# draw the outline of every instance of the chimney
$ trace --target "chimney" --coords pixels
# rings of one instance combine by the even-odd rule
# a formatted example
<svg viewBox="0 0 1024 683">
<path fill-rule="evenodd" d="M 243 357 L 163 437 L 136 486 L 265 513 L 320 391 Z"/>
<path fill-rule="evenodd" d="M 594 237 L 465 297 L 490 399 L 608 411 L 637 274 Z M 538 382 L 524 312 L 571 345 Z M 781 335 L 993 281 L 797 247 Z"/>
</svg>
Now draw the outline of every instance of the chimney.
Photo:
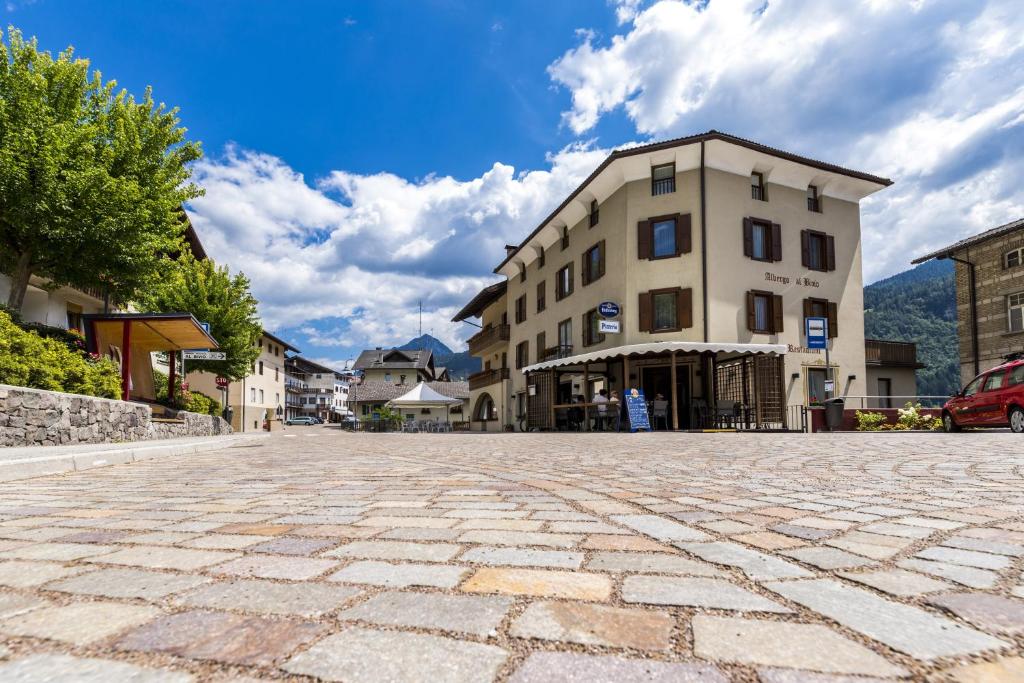
<svg viewBox="0 0 1024 683">
<path fill-rule="evenodd" d="M 505 247 L 506 253 L 506 257 L 508 257 L 512 255 L 518 248 L 516 245 L 512 245 L 506 244 Z"/>
</svg>

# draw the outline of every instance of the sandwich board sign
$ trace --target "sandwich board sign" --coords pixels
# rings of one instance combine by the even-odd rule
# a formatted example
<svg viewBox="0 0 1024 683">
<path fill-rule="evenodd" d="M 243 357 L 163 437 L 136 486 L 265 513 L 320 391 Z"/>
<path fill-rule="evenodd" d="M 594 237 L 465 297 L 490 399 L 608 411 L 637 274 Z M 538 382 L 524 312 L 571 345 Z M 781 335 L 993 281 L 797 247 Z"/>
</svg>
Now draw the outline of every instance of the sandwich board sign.
<svg viewBox="0 0 1024 683">
<path fill-rule="evenodd" d="M 651 431 L 647 409 L 647 405 L 643 391 L 634 388 L 625 391 L 624 396 L 631 432 L 635 432 L 640 430 Z"/>
<path fill-rule="evenodd" d="M 823 317 L 809 317 L 805 319 L 806 329 L 807 347 L 811 349 L 826 349 L 828 340 L 828 328 L 827 319 Z"/>
</svg>

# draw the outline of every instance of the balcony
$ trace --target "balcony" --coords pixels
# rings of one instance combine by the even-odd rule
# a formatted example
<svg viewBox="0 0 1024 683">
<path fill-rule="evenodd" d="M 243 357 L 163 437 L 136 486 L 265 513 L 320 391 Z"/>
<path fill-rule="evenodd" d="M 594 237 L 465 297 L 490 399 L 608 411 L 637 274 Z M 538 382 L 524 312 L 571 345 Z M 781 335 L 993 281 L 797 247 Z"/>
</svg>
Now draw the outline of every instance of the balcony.
<svg viewBox="0 0 1024 683">
<path fill-rule="evenodd" d="M 885 341 L 866 339 L 865 344 L 865 350 L 866 364 L 870 366 L 896 366 L 918 368 L 924 367 L 916 359 L 916 344 L 908 342 Z"/>
<path fill-rule="evenodd" d="M 542 362 L 570 357 L 573 353 L 573 345 L 558 345 L 543 349 L 537 362 Z"/>
<path fill-rule="evenodd" d="M 510 336 L 510 326 L 507 324 L 493 325 L 486 327 L 476 334 L 469 338 L 468 343 L 469 351 L 471 355 L 479 356 L 484 354 L 491 350 L 496 346 L 508 343 Z"/>
<path fill-rule="evenodd" d="M 500 368 L 496 369 L 486 370 L 472 374 L 468 377 L 469 389 L 472 390 L 479 389 L 509 379 L 509 372 L 508 368 Z"/>
</svg>

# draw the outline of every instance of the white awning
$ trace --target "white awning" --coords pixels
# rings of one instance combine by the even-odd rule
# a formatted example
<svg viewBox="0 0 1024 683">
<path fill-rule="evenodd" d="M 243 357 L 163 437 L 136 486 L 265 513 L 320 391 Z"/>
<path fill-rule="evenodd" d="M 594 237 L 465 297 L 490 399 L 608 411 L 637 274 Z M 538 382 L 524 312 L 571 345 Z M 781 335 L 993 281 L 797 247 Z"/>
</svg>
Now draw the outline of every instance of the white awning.
<svg viewBox="0 0 1024 683">
<path fill-rule="evenodd" d="M 440 407 L 462 403 L 461 399 L 450 398 L 432 389 L 425 382 L 420 382 L 415 387 L 405 394 L 389 401 L 385 405 L 399 407 Z"/>
<path fill-rule="evenodd" d="M 623 356 L 670 352 L 699 353 L 707 352 L 737 354 L 737 355 L 754 354 L 784 355 L 789 348 L 784 344 L 756 344 L 665 341 L 627 345 L 598 350 L 593 352 L 566 357 L 534 364 L 521 369 L 525 373 L 568 365 L 578 365 L 607 360 Z"/>
</svg>

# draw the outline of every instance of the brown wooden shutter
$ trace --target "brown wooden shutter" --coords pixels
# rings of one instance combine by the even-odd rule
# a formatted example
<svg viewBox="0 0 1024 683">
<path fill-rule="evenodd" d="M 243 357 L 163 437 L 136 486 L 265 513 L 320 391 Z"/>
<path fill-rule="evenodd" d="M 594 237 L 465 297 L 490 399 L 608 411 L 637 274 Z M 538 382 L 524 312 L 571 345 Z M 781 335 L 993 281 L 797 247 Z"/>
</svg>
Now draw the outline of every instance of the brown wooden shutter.
<svg viewBox="0 0 1024 683">
<path fill-rule="evenodd" d="M 743 245 L 744 255 L 748 257 L 753 257 L 753 221 L 749 218 L 743 218 Z"/>
<path fill-rule="evenodd" d="M 781 295 L 773 295 L 771 304 L 773 320 L 772 325 L 772 332 L 776 334 L 783 332 L 783 303 Z"/>
<path fill-rule="evenodd" d="M 813 316 L 813 299 L 809 298 L 805 298 L 803 301 L 803 314 L 804 318 L 808 318 Z"/>
<path fill-rule="evenodd" d="M 838 336 L 838 316 L 837 303 L 833 302 L 828 302 L 827 307 L 828 333 L 829 338 L 833 338 Z"/>
<path fill-rule="evenodd" d="M 677 216 L 675 226 L 675 233 L 677 254 L 691 253 L 692 247 L 691 214 Z"/>
<path fill-rule="evenodd" d="M 568 264 L 568 275 L 569 285 L 568 289 L 567 294 L 571 294 L 574 290 L 574 264 L 570 261 Z"/>
<path fill-rule="evenodd" d="M 638 221 L 637 238 L 638 236 L 638 259 L 651 259 L 651 246 L 652 238 L 650 221 Z"/>
<path fill-rule="evenodd" d="M 836 269 L 835 260 L 835 246 L 834 237 L 830 235 L 825 237 L 826 241 L 826 271 L 833 271 Z"/>
<path fill-rule="evenodd" d="M 582 285 L 586 285 L 590 283 L 589 250 L 584 252 L 581 259 L 581 281 Z"/>
<path fill-rule="evenodd" d="M 805 267 L 810 267 L 810 234 L 808 230 L 801 230 L 801 251 L 802 265 Z"/>
<path fill-rule="evenodd" d="M 782 251 L 781 228 L 781 224 L 773 223 L 771 227 L 771 250 L 771 260 L 777 262 L 782 260 Z"/>
<path fill-rule="evenodd" d="M 692 288 L 686 288 L 680 290 L 677 294 L 676 302 L 677 306 L 677 322 L 680 328 L 689 328 L 693 326 L 692 315 Z"/>
<path fill-rule="evenodd" d="M 652 298 L 650 292 L 643 292 L 639 294 L 638 306 L 639 320 L 639 331 L 644 332 L 650 332 L 652 327 Z"/>
<path fill-rule="evenodd" d="M 603 276 L 605 273 L 605 240 L 601 240 L 598 244 L 599 256 L 599 271 L 596 276 L 599 277 Z"/>
<path fill-rule="evenodd" d="M 752 331 L 756 330 L 756 326 L 755 293 L 748 291 L 746 295 L 747 309 L 747 324 L 748 330 Z"/>
</svg>

